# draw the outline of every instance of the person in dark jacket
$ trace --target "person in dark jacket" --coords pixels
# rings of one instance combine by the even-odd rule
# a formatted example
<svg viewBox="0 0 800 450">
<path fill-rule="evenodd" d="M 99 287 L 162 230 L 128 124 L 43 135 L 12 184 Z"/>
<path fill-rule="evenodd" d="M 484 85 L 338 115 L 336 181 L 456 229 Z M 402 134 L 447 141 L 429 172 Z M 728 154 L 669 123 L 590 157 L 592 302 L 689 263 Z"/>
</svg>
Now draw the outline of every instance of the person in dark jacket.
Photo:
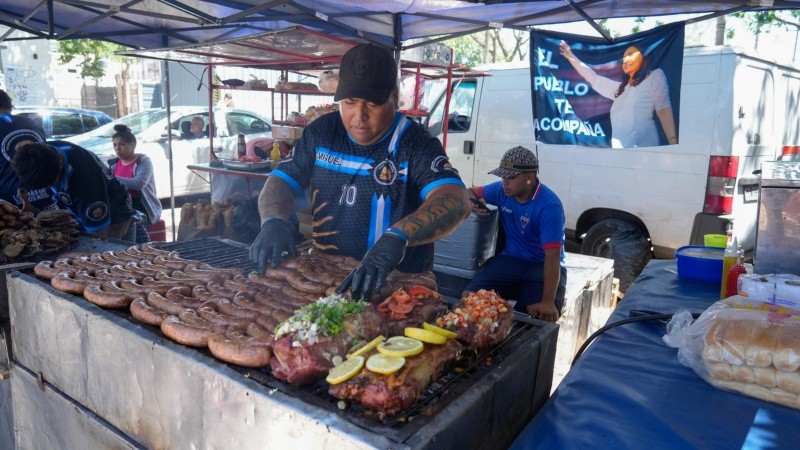
<svg viewBox="0 0 800 450">
<path fill-rule="evenodd" d="M 106 237 L 121 239 L 127 231 L 131 218 L 135 213 L 127 190 L 106 165 L 93 153 L 77 145 L 64 141 L 52 141 L 48 143 L 29 143 L 18 148 L 11 162 L 12 169 L 24 184 L 36 189 L 49 188 L 53 199 L 59 207 L 70 210 L 73 216 L 86 231 Z"/>
<path fill-rule="evenodd" d="M 11 161 L 17 148 L 23 144 L 35 142 L 44 142 L 45 134 L 39 125 L 29 118 L 10 114 L 13 108 L 11 99 L 5 91 L 0 90 L 0 155 L 0 198 L 14 204 L 21 209 L 24 207 L 23 200 L 19 195 L 19 189 L 24 187 L 22 182 L 11 167 Z M 49 193 L 46 189 L 27 189 L 27 196 L 33 207 L 38 210 L 50 209 L 55 208 Z"/>
</svg>

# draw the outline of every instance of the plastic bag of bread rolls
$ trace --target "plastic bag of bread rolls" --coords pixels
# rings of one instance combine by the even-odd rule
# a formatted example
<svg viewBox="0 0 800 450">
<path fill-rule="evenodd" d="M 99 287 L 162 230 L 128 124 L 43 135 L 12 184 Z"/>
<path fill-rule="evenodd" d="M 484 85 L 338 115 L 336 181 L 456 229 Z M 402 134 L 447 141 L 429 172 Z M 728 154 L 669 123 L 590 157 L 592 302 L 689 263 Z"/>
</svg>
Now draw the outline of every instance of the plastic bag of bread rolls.
<svg viewBox="0 0 800 450">
<path fill-rule="evenodd" d="M 664 341 L 670 346 L 678 349 L 678 359 L 710 384 L 719 388 L 791 407 L 800 409 L 800 311 L 790 308 L 737 295 L 715 303 L 693 322 L 688 311 L 682 311 L 675 314 L 668 325 Z"/>
</svg>

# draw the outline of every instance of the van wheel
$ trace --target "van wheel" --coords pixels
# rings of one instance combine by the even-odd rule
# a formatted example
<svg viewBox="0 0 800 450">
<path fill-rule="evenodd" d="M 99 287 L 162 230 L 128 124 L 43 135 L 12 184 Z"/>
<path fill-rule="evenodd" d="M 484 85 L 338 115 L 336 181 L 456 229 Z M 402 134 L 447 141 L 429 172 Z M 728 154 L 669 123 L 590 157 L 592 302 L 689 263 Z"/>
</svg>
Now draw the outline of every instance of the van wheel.
<svg viewBox="0 0 800 450">
<path fill-rule="evenodd" d="M 617 219 L 608 219 L 597 223 L 589 229 L 582 242 L 581 249 L 582 254 L 607 258 L 614 260 L 614 276 L 620 280 L 620 291 L 625 292 L 630 285 L 635 280 L 652 257 L 651 242 L 644 232 L 636 226 L 628 222 Z"/>
</svg>

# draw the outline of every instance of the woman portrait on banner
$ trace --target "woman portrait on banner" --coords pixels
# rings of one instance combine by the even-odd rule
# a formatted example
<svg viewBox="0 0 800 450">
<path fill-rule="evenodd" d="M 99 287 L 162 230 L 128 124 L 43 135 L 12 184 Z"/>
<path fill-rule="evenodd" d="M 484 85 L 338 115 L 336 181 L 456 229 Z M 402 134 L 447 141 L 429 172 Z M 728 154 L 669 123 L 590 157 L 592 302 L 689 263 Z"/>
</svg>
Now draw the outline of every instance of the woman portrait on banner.
<svg viewBox="0 0 800 450">
<path fill-rule="evenodd" d="M 669 89 L 665 75 L 661 68 L 649 69 L 646 56 L 637 45 L 627 46 L 622 58 L 622 69 L 624 73 L 620 81 L 601 76 L 575 56 L 569 44 L 562 40 L 559 46 L 559 51 L 570 63 L 577 73 L 589 83 L 595 91 L 613 102 L 610 110 L 611 128 L 611 147 L 622 148 L 653 146 L 662 145 L 653 115 L 654 113 L 669 144 L 678 144 L 675 120 L 669 96 Z"/>
</svg>

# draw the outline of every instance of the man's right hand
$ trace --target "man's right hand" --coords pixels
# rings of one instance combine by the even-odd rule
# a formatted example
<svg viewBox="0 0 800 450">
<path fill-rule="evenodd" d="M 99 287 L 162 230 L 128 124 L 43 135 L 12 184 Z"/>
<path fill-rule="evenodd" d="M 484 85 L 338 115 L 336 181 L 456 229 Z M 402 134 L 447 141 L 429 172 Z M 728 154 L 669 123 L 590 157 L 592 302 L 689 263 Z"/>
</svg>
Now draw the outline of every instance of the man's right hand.
<svg viewBox="0 0 800 450">
<path fill-rule="evenodd" d="M 278 217 L 274 217 L 266 220 L 262 223 L 261 230 L 250 247 L 249 256 L 254 263 L 258 264 L 259 270 L 265 271 L 268 261 L 272 267 L 276 267 L 279 263 L 284 252 L 292 256 L 297 256 L 297 251 L 294 242 L 294 236 L 287 221 Z"/>
</svg>

